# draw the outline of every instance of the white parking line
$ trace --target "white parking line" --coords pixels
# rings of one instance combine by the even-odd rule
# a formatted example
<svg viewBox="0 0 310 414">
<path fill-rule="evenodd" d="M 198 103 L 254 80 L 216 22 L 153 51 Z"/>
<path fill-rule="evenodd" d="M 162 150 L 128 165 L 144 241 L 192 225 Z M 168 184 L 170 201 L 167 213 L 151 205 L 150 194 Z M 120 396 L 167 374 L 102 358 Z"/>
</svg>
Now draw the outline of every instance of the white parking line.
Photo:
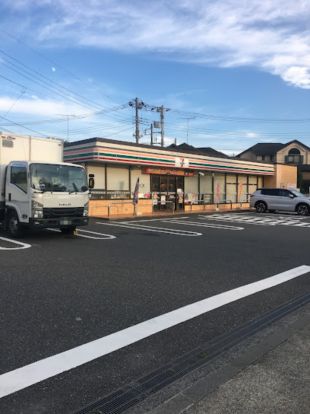
<svg viewBox="0 0 310 414">
<path fill-rule="evenodd" d="M 96 224 L 119 227 L 137 230 L 153 232 L 171 234 L 169 235 L 186 236 L 192 237 L 195 236 L 200 236 L 203 234 L 201 233 L 191 231 L 179 230 L 170 228 L 160 227 L 153 227 L 144 225 L 140 225 L 136 224 L 132 225 L 126 222 L 116 223 L 96 222 Z"/>
<path fill-rule="evenodd" d="M 13 248 L 5 247 L 1 247 L 0 245 L 0 250 L 10 250 L 8 251 L 15 250 L 21 250 L 30 248 L 31 246 L 30 244 L 24 243 L 19 241 L 6 238 L 2 237 L 0 237 L 0 240 L 2 240 L 5 242 L 14 244 L 18 246 L 19 247 L 11 247 Z"/>
<path fill-rule="evenodd" d="M 116 236 L 102 233 L 86 230 L 82 229 L 78 229 L 77 236 L 79 237 L 91 239 L 98 240 L 103 240 L 116 239 Z M 95 235 L 96 236 L 89 236 L 84 234 L 80 234 L 81 232 Z M 95 237 L 98 236 L 100 237 Z"/>
<path fill-rule="evenodd" d="M 0 398 L 4 397 L 25 388 L 54 376 L 111 353 L 150 336 L 223 306 L 262 291 L 276 286 L 310 272 L 310 266 L 304 265 L 275 275 L 216 295 L 182 307 L 175 310 L 143 322 L 77 347 L 0 375 Z"/>
<path fill-rule="evenodd" d="M 248 224 L 268 226 L 278 226 L 276 225 L 284 226 L 288 226 L 301 227 L 310 228 L 310 222 L 301 221 L 303 218 L 295 218 L 291 216 L 286 217 L 284 216 L 274 216 L 276 215 L 266 217 L 265 215 L 257 216 L 238 214 L 222 214 L 224 215 L 216 214 L 209 215 L 199 215 L 199 219 L 209 220 L 240 223 L 244 224 Z"/>
<path fill-rule="evenodd" d="M 127 224 L 136 223 L 147 222 L 162 221 L 170 218 L 160 217 L 159 218 L 153 219 L 147 219 L 135 220 L 121 221 L 118 223 Z M 185 217 L 171 217 L 170 219 L 174 220 L 179 219 L 186 219 L 190 218 L 187 216 L 183 216 Z"/>
<path fill-rule="evenodd" d="M 228 230 L 237 231 L 241 231 L 245 229 L 242 227 L 226 225 L 209 223 L 190 221 L 184 221 L 177 219 L 170 219 L 172 220 L 166 219 L 168 220 L 163 220 L 164 222 L 173 223 L 191 226 L 205 227 L 217 229 Z"/>
<path fill-rule="evenodd" d="M 117 236 L 102 233 L 86 230 L 82 229 L 78 229 L 76 234 L 75 235 L 75 236 L 89 239 L 100 240 L 106 240 L 115 239 L 116 237 Z M 59 229 L 53 228 L 49 228 L 46 230 L 57 232 L 61 232 L 61 230 Z M 95 235 L 96 236 L 91 236 L 83 234 L 80 234 L 81 232 Z"/>
</svg>

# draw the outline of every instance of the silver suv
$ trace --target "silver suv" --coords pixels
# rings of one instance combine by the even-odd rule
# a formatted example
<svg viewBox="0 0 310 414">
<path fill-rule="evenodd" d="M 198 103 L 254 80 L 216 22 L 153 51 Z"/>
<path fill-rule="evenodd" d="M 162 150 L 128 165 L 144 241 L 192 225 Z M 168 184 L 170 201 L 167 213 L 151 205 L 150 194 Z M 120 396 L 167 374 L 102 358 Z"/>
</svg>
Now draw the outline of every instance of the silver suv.
<svg viewBox="0 0 310 414">
<path fill-rule="evenodd" d="M 267 211 L 273 212 L 277 210 L 284 211 L 295 212 L 300 215 L 309 215 L 310 211 L 310 199 L 301 193 L 295 190 L 291 190 L 280 188 L 263 188 L 259 189 L 252 194 L 250 200 L 250 207 L 254 207 L 258 213 L 263 213 Z"/>
</svg>

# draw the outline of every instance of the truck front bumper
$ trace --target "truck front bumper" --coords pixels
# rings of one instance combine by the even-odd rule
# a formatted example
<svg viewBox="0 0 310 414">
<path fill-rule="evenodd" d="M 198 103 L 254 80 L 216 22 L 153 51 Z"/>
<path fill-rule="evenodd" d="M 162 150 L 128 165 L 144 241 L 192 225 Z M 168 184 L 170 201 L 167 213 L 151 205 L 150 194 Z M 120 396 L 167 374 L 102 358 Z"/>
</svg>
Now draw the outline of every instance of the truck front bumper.
<svg viewBox="0 0 310 414">
<path fill-rule="evenodd" d="M 89 220 L 88 217 L 68 217 L 54 218 L 38 219 L 30 218 L 29 223 L 30 227 L 35 228 L 58 228 L 82 226 L 87 225 Z"/>
</svg>

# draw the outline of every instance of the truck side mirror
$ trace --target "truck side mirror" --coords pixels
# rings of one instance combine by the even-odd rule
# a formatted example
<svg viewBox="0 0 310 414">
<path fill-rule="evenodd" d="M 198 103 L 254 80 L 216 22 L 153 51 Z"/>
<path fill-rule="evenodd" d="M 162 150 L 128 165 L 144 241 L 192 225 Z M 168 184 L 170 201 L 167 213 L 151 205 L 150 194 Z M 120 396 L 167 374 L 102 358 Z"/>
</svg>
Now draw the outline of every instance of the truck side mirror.
<svg viewBox="0 0 310 414">
<path fill-rule="evenodd" d="M 89 189 L 93 189 L 95 185 L 94 174 L 89 174 Z"/>
</svg>

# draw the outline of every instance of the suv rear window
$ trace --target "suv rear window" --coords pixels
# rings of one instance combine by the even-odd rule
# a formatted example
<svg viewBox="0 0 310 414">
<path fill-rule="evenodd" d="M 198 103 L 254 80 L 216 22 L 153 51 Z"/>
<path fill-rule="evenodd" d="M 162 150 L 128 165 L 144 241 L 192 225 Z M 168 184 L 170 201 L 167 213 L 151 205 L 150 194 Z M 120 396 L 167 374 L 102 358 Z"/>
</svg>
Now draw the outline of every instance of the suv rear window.
<svg viewBox="0 0 310 414">
<path fill-rule="evenodd" d="M 277 196 L 281 195 L 279 193 L 279 189 L 262 189 L 261 192 L 262 195 L 273 196 Z"/>
</svg>

